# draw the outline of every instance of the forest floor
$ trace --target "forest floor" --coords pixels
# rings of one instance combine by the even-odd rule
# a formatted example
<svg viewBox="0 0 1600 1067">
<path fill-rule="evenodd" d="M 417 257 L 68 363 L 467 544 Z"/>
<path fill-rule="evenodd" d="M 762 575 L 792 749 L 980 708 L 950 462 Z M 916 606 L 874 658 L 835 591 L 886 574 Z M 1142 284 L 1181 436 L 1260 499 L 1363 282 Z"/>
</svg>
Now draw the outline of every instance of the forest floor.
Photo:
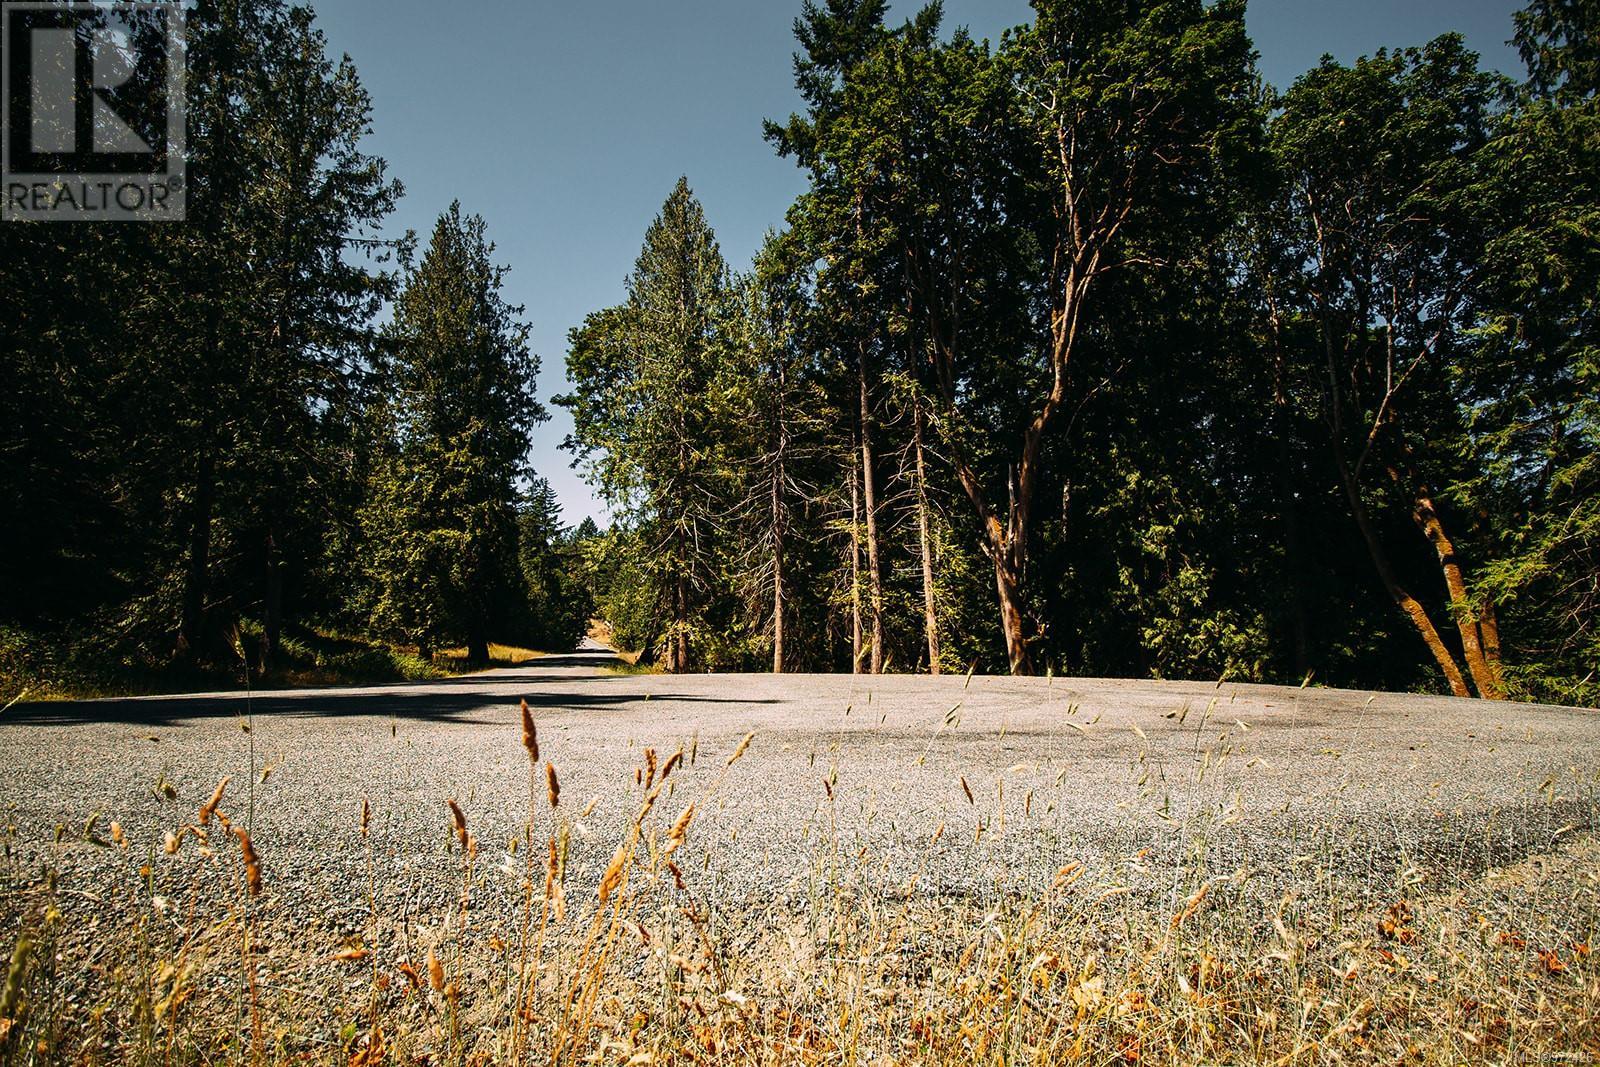
<svg viewBox="0 0 1600 1067">
<path fill-rule="evenodd" d="M 533 1050 L 555 1061 L 801 1063 L 1142 1062 L 1590 1062 L 1600 1051 L 1600 793 L 1600 712 L 1263 685 L 1066 679 L 612 675 L 610 653 L 593 647 L 507 669 L 410 685 L 16 705 L 0 717 L 0 808 L 7 822 L 0 894 L 0 940 L 40 946 L 17 973 L 21 1016 L 0 998 L 0 1052 L 6 1023 L 75 1062 L 153 1054 L 163 1048 L 348 1062 L 509 1062 Z M 536 721 L 540 760 L 554 767 L 530 772 L 518 704 L 525 698 Z M 202 808 L 228 775 L 218 809 L 250 833 L 247 851 Z"/>
</svg>

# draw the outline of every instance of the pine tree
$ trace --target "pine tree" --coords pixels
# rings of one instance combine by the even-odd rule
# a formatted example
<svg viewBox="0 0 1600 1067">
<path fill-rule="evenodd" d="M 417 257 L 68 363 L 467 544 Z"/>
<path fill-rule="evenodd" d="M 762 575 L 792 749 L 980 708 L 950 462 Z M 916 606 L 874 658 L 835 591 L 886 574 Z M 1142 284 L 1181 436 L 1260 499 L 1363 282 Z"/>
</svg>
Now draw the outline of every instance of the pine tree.
<svg viewBox="0 0 1600 1067">
<path fill-rule="evenodd" d="M 528 606 L 527 639 L 531 647 L 563 651 L 573 648 L 586 632 L 593 605 L 578 541 L 596 536 L 592 520 L 585 520 L 587 526 L 571 531 L 562 523 L 560 502 L 547 480 L 535 477 L 520 501 L 518 517 L 518 547 L 521 572 L 527 588 Z"/>
<path fill-rule="evenodd" d="M 734 429 L 726 415 L 735 408 L 731 395 L 742 384 L 729 368 L 725 321 L 730 312 L 728 272 L 703 210 L 682 178 L 648 230 L 622 305 L 590 315 L 571 335 L 567 369 L 576 389 L 556 401 L 572 409 L 576 429 L 566 446 L 589 461 L 588 477 L 647 545 L 643 564 L 649 576 L 658 630 L 645 636 L 644 657 L 654 657 L 658 640 L 664 638 L 666 666 L 673 671 L 689 670 L 696 658 L 695 639 L 706 610 L 721 583 L 717 560 L 733 474 L 727 451 Z"/>
<path fill-rule="evenodd" d="M 490 636 L 515 626 L 527 603 L 517 553 L 516 486 L 528 473 L 527 456 L 533 427 L 547 416 L 532 394 L 539 360 L 527 350 L 528 325 L 520 320 L 523 308 L 506 304 L 501 294 L 506 269 L 494 264 L 484 221 L 453 205 L 439 220 L 420 262 L 409 273 L 397 304 L 391 335 L 394 354 L 383 369 L 392 429 L 392 451 L 376 472 L 366 523 L 374 548 L 371 576 L 379 592 L 374 612 L 378 624 L 429 649 L 446 640 L 465 642 L 471 662 L 487 662 Z"/>
</svg>

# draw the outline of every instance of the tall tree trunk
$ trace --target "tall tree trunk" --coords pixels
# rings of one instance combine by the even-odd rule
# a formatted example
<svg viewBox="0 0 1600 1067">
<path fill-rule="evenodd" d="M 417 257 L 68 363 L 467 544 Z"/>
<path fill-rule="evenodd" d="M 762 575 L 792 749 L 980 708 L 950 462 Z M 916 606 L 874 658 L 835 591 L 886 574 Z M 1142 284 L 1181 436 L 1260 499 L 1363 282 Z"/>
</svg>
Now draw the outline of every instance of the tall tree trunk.
<svg viewBox="0 0 1600 1067">
<path fill-rule="evenodd" d="M 1494 602 L 1490 600 L 1483 605 L 1479 625 L 1485 655 L 1494 683 L 1496 698 L 1503 699 L 1508 695 L 1504 679 L 1497 614 Z"/>
<path fill-rule="evenodd" d="M 1031 529 L 1032 507 L 1048 430 L 1065 402 L 1069 368 L 1089 292 L 1100 271 L 1101 256 L 1121 221 L 1082 246 L 1081 235 L 1059 237 L 1055 253 L 1060 289 L 1050 313 L 1050 389 L 1024 430 L 1020 455 L 1008 472 L 1008 508 L 1003 525 L 971 461 L 956 439 L 951 442 L 951 458 L 958 480 L 977 514 L 983 532 L 985 549 L 995 567 L 1001 620 L 1011 674 L 1030 675 L 1034 669 L 1023 613 L 1024 599 L 1023 586 Z M 947 418 L 958 423 L 954 328 L 934 313 L 929 322 L 940 403 Z M 1074 215 L 1075 205 L 1068 204 L 1068 215 Z M 1075 252 L 1067 245 L 1080 244 Z"/>
<path fill-rule="evenodd" d="M 998 597 L 1010 671 L 1013 676 L 1024 676 L 1033 674 L 1033 666 L 1021 608 L 1022 600 L 1020 578 L 1004 553 L 993 553 Z"/>
<path fill-rule="evenodd" d="M 930 675 L 941 674 L 940 644 L 933 569 L 926 470 L 923 443 L 923 416 L 920 396 L 913 399 L 914 456 L 916 477 L 919 548 L 921 559 L 925 633 Z"/>
<path fill-rule="evenodd" d="M 1418 481 L 1413 485 L 1413 519 L 1436 553 L 1451 602 L 1451 610 L 1456 622 L 1467 666 L 1479 696 L 1485 699 L 1503 699 L 1504 695 L 1495 671 L 1491 669 L 1483 646 L 1480 626 L 1471 609 L 1468 591 L 1459 559 L 1430 491 Z M 1400 482 L 1399 471 L 1391 470 L 1391 477 Z"/>
<path fill-rule="evenodd" d="M 677 673 L 687 672 L 689 661 L 688 611 L 688 593 L 686 583 L 680 572 L 675 584 L 676 615 L 672 640 L 673 650 L 671 670 Z"/>
<path fill-rule="evenodd" d="M 176 652 L 178 660 L 192 664 L 201 657 L 204 642 L 205 598 L 208 581 L 212 523 L 215 500 L 215 444 L 210 433 L 202 433 L 188 543 L 188 553 L 182 597 L 181 616 Z"/>
<path fill-rule="evenodd" d="M 775 361 L 775 375 L 777 391 L 776 433 L 777 437 L 771 476 L 771 515 L 773 546 L 773 674 L 780 674 L 785 672 L 785 612 L 786 608 L 785 559 L 787 516 L 784 494 L 787 476 L 786 471 L 788 436 L 787 409 L 787 363 L 780 354 Z"/>
<path fill-rule="evenodd" d="M 780 458 L 772 483 L 773 559 L 774 574 L 773 623 L 774 627 L 772 673 L 781 675 L 785 670 L 785 535 L 781 496 L 782 462 Z"/>
<path fill-rule="evenodd" d="M 862 673 L 863 646 L 863 630 L 860 561 L 860 481 L 858 471 L 860 452 L 852 447 L 850 469 L 851 491 L 851 604 L 852 626 L 852 674 Z"/>
<path fill-rule="evenodd" d="M 1444 675 L 1454 695 L 1460 697 L 1472 696 L 1460 666 L 1444 643 L 1422 604 L 1403 588 L 1373 527 L 1348 462 L 1336 439 L 1335 452 L 1340 478 L 1354 517 L 1381 581 L 1388 593 L 1416 629 Z"/>
<path fill-rule="evenodd" d="M 863 495 L 868 566 L 871 643 L 870 661 L 872 674 L 882 674 L 884 661 L 883 592 L 878 535 L 875 466 L 871 432 L 871 408 L 868 381 L 865 343 L 858 345 L 858 365 Z"/>
<path fill-rule="evenodd" d="M 688 547 L 685 524 L 688 520 L 686 503 L 679 501 L 678 506 L 685 509 L 675 515 L 676 523 L 673 535 L 674 568 L 673 589 L 673 624 L 669 639 L 668 670 L 673 673 L 684 673 L 688 670 L 689 650 L 688 630 L 689 598 L 686 577 L 689 568 Z M 688 433 L 683 421 L 683 413 L 680 407 L 678 414 L 678 470 L 680 487 L 691 484 Z"/>
<path fill-rule="evenodd" d="M 1423 605 L 1402 586 L 1376 533 L 1362 497 L 1359 484 L 1344 449 L 1345 433 L 1342 394 L 1337 366 L 1332 318 L 1325 299 L 1318 299 L 1318 315 L 1325 353 L 1327 379 L 1330 401 L 1330 441 L 1340 480 L 1354 518 L 1381 582 L 1392 599 L 1412 623 L 1439 667 L 1454 696 L 1471 697 L 1463 671 L 1441 637 Z"/>
</svg>

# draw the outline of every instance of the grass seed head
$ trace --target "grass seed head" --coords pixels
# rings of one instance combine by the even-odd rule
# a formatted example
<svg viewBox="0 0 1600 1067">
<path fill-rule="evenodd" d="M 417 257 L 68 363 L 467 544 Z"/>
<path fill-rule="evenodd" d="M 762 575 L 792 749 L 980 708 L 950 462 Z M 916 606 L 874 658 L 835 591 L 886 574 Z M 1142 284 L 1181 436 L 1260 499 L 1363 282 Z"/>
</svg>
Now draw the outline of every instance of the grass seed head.
<svg viewBox="0 0 1600 1067">
<path fill-rule="evenodd" d="M 695 806 L 692 802 L 683 811 L 670 828 L 667 837 L 667 845 L 663 853 L 669 855 L 682 845 L 694 816 L 695 812 Z"/>
<path fill-rule="evenodd" d="M 546 762 L 546 779 L 548 799 L 552 810 L 559 806 L 560 789 L 559 780 L 555 769 L 552 763 Z"/>
<path fill-rule="evenodd" d="M 24 988 L 24 980 L 27 975 L 29 958 L 33 949 L 33 942 L 26 936 L 21 936 L 15 944 L 3 991 L 0 995 L 0 1018 L 16 1019 Z"/>
<path fill-rule="evenodd" d="M 612 858 L 599 884 L 598 893 L 599 904 L 603 905 L 621 884 L 628 854 L 627 845 L 618 848 Z"/>
<path fill-rule="evenodd" d="M 463 849 L 468 849 L 469 839 L 466 817 L 455 799 L 448 799 L 447 803 L 453 819 L 454 831 Z"/>
<path fill-rule="evenodd" d="M 731 766 L 741 758 L 746 752 L 754 737 L 754 730 L 744 736 L 727 762 L 727 766 Z"/>
<path fill-rule="evenodd" d="M 529 755 L 530 765 L 537 765 L 540 758 L 536 727 L 532 713 L 527 701 L 523 698 L 520 707 L 522 726 L 522 742 Z"/>
<path fill-rule="evenodd" d="M 674 862 L 666 861 L 665 866 L 672 876 L 677 889 L 681 892 L 687 891 L 686 883 L 681 870 Z"/>
<path fill-rule="evenodd" d="M 203 825 L 208 825 L 212 817 L 217 811 L 226 789 L 232 776 L 224 775 L 220 780 L 210 798 L 198 811 L 199 822 Z"/>
<path fill-rule="evenodd" d="M 238 839 L 246 872 L 247 888 L 251 897 L 260 896 L 262 885 L 262 878 L 259 857 L 254 848 L 249 833 L 243 828 L 233 826 L 232 831 Z"/>
</svg>

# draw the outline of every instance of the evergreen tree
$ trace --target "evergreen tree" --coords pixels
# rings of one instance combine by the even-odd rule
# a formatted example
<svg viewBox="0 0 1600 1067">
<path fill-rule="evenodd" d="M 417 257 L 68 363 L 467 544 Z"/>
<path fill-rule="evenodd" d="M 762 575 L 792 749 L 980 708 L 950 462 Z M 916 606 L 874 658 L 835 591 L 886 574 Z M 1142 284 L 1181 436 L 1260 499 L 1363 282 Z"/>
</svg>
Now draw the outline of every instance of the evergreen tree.
<svg viewBox="0 0 1600 1067">
<path fill-rule="evenodd" d="M 377 468 L 365 520 L 374 549 L 371 572 L 376 591 L 375 622 L 429 650 L 442 641 L 463 641 L 471 662 L 487 662 L 489 637 L 514 627 L 527 602 L 518 562 L 516 507 L 518 481 L 528 476 L 529 434 L 547 416 L 532 394 L 539 360 L 527 350 L 528 326 L 519 319 L 523 309 L 506 304 L 501 294 L 506 268 L 495 265 L 484 221 L 453 204 L 439 220 L 420 262 L 408 272 L 391 327 L 393 355 L 382 368 L 392 435 L 391 452 Z"/>
<path fill-rule="evenodd" d="M 1462 445 L 1482 458 L 1484 476 L 1474 488 L 1474 505 L 1486 519 L 1496 550 L 1474 595 L 1473 608 L 1480 613 L 1491 607 L 1506 619 L 1507 679 L 1514 693 L 1542 699 L 1595 704 L 1600 694 L 1600 449 L 1600 242 L 1600 62 L 1600 23 L 1593 5 L 1539 0 L 1517 17 L 1517 44 L 1529 67 L 1528 85 L 1478 156 L 1474 187 L 1466 195 L 1475 224 L 1488 234 L 1473 293 L 1480 346 L 1463 368 L 1468 434 Z"/>
<path fill-rule="evenodd" d="M 244 617 L 263 622 L 262 663 L 269 662 L 288 617 L 327 611 L 344 591 L 323 587 L 325 554 L 359 501 L 348 489 L 348 448 L 373 318 L 391 289 L 376 231 L 400 195 L 381 160 L 362 151 L 372 105 L 350 63 L 333 61 L 308 9 L 273 0 L 207 0 L 187 15 L 189 221 L 175 226 L 3 226 L 0 254 L 19 271 L 41 271 L 56 279 L 48 302 L 20 290 L 7 294 L 5 357 L 17 407 L 2 420 L 0 497 L 37 516 L 37 524 L 11 524 L 0 554 L 9 570 L 3 615 L 30 625 L 58 626 L 89 618 L 115 630 L 119 651 L 145 662 L 177 657 L 190 666 L 233 660 L 232 631 Z"/>
<path fill-rule="evenodd" d="M 685 179 L 681 179 L 648 230 L 622 305 L 591 315 L 571 333 L 568 371 L 575 390 L 556 401 L 572 409 L 575 427 L 567 446 L 589 461 L 589 478 L 648 547 L 641 565 L 648 576 L 655 630 L 643 636 L 644 655 L 652 658 L 663 638 L 667 668 L 683 672 L 696 661 L 695 641 L 712 635 L 702 622 L 720 582 L 716 553 L 720 549 L 729 492 L 730 395 L 740 384 L 727 365 L 725 318 L 729 313 L 728 272 L 710 228 Z"/>
<path fill-rule="evenodd" d="M 592 520 L 586 520 L 587 529 L 569 530 L 564 526 L 556 494 L 544 478 L 535 478 L 520 502 L 518 518 L 518 546 L 521 572 L 527 587 L 529 619 L 527 625 L 528 643 L 537 648 L 565 651 L 575 646 L 585 634 L 594 606 L 582 560 L 580 541 L 597 536 Z"/>
</svg>

